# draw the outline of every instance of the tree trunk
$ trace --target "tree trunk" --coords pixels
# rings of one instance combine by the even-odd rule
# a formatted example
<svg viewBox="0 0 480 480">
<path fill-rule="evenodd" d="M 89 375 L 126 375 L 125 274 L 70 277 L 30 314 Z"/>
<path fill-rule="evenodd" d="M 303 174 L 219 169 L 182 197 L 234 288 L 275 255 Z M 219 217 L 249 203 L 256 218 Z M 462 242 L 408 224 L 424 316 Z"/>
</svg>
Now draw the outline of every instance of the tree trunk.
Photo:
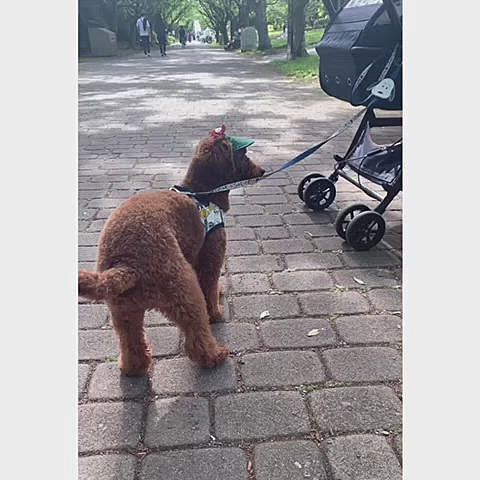
<svg viewBox="0 0 480 480">
<path fill-rule="evenodd" d="M 239 28 L 244 28 L 248 26 L 249 22 L 249 8 L 247 2 L 247 0 L 243 0 L 245 1 L 240 5 L 239 6 Z"/>
<path fill-rule="evenodd" d="M 228 44 L 229 40 L 227 25 L 228 24 L 223 24 L 221 30 L 222 41 L 223 45 L 224 45 Z"/>
<path fill-rule="evenodd" d="M 292 59 L 302 57 L 309 56 L 305 48 L 305 10 L 308 0 L 288 0 L 288 43 L 287 56 Z"/>
<path fill-rule="evenodd" d="M 257 0 L 255 4 L 255 26 L 257 30 L 259 38 L 258 50 L 268 50 L 272 48 L 270 39 L 268 33 L 267 19 L 266 10 L 266 0 Z"/>
</svg>

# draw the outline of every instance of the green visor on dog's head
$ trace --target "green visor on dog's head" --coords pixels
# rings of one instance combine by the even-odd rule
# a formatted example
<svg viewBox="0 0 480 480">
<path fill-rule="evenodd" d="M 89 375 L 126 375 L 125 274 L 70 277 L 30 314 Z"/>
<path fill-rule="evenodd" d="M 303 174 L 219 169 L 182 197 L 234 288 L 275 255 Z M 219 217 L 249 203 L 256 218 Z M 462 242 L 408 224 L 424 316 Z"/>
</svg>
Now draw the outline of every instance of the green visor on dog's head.
<svg viewBox="0 0 480 480">
<path fill-rule="evenodd" d="M 237 151 L 250 146 L 255 142 L 254 140 L 241 137 L 229 136 L 227 136 L 227 139 L 231 142 L 234 151 Z"/>
</svg>

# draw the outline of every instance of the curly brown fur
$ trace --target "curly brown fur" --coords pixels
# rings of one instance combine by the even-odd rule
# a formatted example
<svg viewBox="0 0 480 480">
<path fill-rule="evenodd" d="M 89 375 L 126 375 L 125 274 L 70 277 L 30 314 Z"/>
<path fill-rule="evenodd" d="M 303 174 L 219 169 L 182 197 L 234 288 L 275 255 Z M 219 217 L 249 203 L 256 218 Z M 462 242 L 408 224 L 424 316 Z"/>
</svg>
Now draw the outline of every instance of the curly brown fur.
<svg viewBox="0 0 480 480">
<path fill-rule="evenodd" d="M 120 346 L 119 366 L 127 375 L 144 375 L 151 365 L 151 353 L 145 335 L 143 321 L 145 311 L 152 309 L 160 311 L 183 331 L 185 338 L 185 350 L 190 359 L 202 366 L 213 367 L 225 360 L 228 355 L 228 348 L 219 345 L 211 332 L 210 323 L 222 318 L 222 310 L 219 304 L 219 278 L 225 255 L 226 235 L 223 228 L 211 232 L 206 236 L 195 202 L 185 195 L 172 191 L 142 193 L 129 199 L 113 212 L 103 230 L 100 238 L 96 272 L 79 271 L 79 294 L 90 299 L 107 302 Z M 182 185 L 196 192 L 206 191 L 231 182 L 263 175 L 264 171 L 248 158 L 245 149 L 234 152 L 229 140 L 209 137 L 199 143 Z M 228 191 L 211 195 L 207 198 L 225 211 L 229 209 Z"/>
</svg>

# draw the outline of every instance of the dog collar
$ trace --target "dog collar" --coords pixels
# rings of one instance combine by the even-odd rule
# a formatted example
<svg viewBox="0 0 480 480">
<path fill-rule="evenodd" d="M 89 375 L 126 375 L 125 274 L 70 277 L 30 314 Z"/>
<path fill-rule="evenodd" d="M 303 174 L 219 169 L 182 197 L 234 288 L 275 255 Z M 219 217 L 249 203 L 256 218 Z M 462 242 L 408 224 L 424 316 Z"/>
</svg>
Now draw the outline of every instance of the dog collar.
<svg viewBox="0 0 480 480">
<path fill-rule="evenodd" d="M 195 202 L 202 222 L 204 226 L 206 235 L 219 228 L 224 228 L 224 218 L 223 211 L 215 204 L 201 199 L 194 195 L 194 194 L 184 187 L 174 185 L 169 190 L 185 194 Z"/>
</svg>

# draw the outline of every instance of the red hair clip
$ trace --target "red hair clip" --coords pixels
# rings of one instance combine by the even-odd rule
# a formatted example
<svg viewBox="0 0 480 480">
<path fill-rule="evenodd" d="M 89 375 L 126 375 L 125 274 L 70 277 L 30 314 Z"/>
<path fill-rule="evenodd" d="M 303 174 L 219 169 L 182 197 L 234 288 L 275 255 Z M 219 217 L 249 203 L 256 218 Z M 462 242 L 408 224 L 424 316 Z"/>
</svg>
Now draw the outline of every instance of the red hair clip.
<svg viewBox="0 0 480 480">
<path fill-rule="evenodd" d="M 210 136 L 211 136 L 216 139 L 225 137 L 226 126 L 223 123 L 222 126 L 215 129 L 210 132 Z"/>
</svg>

